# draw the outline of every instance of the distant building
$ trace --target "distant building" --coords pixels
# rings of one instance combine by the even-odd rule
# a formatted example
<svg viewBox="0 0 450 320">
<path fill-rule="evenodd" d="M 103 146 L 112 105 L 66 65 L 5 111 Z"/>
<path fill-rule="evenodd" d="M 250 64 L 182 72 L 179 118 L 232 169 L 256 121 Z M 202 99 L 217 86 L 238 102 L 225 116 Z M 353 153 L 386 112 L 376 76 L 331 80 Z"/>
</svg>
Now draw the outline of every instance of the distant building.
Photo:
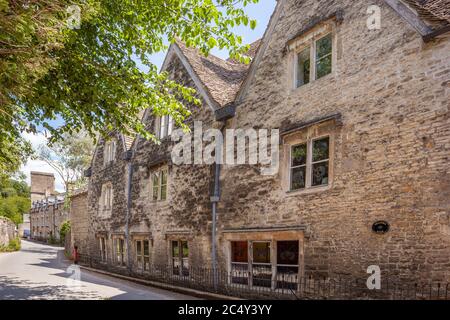
<svg viewBox="0 0 450 320">
<path fill-rule="evenodd" d="M 88 213 L 87 188 L 73 191 L 70 197 L 70 209 L 69 218 L 71 225 L 70 248 L 72 248 L 76 245 L 80 254 L 87 254 L 88 240 L 88 236 L 89 218 Z"/>
<path fill-rule="evenodd" d="M 53 173 L 48 173 L 32 171 L 31 174 L 31 203 L 37 200 L 41 200 L 52 195 L 55 195 L 55 178 Z"/>
<path fill-rule="evenodd" d="M 68 210 L 64 207 L 65 199 L 65 194 L 56 194 L 54 187 L 54 183 L 55 179 L 53 173 L 31 172 L 31 199 L 32 203 L 30 213 L 30 224 L 31 238 L 36 240 L 47 241 L 52 237 L 56 240 L 59 240 L 59 232 L 62 223 L 68 219 Z"/>
</svg>

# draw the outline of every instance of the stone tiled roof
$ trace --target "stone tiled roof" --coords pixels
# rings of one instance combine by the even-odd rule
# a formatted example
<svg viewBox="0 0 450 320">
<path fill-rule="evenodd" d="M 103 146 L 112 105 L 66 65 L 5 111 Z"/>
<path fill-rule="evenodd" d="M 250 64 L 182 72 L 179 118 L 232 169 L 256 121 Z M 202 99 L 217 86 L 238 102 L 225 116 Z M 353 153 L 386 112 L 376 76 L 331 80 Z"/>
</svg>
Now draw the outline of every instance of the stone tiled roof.
<svg viewBox="0 0 450 320">
<path fill-rule="evenodd" d="M 236 95 L 248 71 L 249 65 L 238 63 L 231 60 L 224 60 L 210 54 L 206 57 L 200 53 L 198 49 L 188 47 L 180 41 L 177 41 L 177 45 L 181 50 L 191 66 L 193 70 L 206 88 L 211 96 L 220 106 L 224 106 L 234 101 Z M 248 53 L 249 56 L 253 57 L 258 47 L 260 42 L 258 41 L 251 45 L 250 51 Z"/>
<path fill-rule="evenodd" d="M 422 19 L 428 22 L 435 27 L 450 24 L 450 0 L 403 0 L 406 4 L 413 8 Z"/>
</svg>

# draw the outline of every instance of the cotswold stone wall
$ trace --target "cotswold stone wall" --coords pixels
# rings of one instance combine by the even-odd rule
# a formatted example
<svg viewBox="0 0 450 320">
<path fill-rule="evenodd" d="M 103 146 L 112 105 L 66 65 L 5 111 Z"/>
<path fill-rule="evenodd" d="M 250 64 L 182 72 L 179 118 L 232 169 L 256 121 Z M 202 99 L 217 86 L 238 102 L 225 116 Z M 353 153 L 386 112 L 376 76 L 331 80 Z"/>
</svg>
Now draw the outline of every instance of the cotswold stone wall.
<svg viewBox="0 0 450 320">
<path fill-rule="evenodd" d="M 379 265 L 383 274 L 406 280 L 450 280 L 450 96 L 450 44 L 449 37 L 426 44 L 413 29 L 382 1 L 347 1 L 309 0 L 304 1 L 287 1 L 247 93 L 237 109 L 237 117 L 228 123 L 228 127 L 285 128 L 292 124 L 306 122 L 330 114 L 341 113 L 341 123 L 331 132 L 334 138 L 333 183 L 329 189 L 310 193 L 292 193 L 283 191 L 282 169 L 275 177 L 263 177 L 251 168 L 243 166 L 224 168 L 221 178 L 223 182 L 219 216 L 221 229 L 249 227 L 259 228 L 273 226 L 286 227 L 300 225 L 307 228 L 304 245 L 304 271 L 306 275 L 335 276 L 349 275 L 365 277 L 368 265 Z M 336 29 L 336 65 L 333 73 L 296 90 L 292 89 L 286 43 L 316 17 L 326 17 L 343 8 L 344 20 Z M 367 6 L 376 3 L 382 8 L 382 30 L 370 31 L 366 28 Z M 370 227 L 378 220 L 387 220 L 392 228 L 384 235 L 375 234 Z M 221 262 L 226 262 L 227 243 L 222 239 Z M 283 156 L 283 145 L 279 145 Z"/>
<path fill-rule="evenodd" d="M 87 200 L 88 196 L 87 191 L 77 193 L 71 197 L 69 218 L 71 226 L 70 241 L 69 253 L 74 247 L 76 245 L 80 254 L 88 254 L 88 231 L 89 227 L 88 202 Z"/>
<path fill-rule="evenodd" d="M 190 263 L 195 266 L 206 266 L 210 255 L 210 243 L 209 238 L 211 214 L 210 191 L 213 178 L 213 172 L 210 165 L 178 166 L 171 164 L 170 154 L 174 143 L 168 139 L 163 140 L 159 146 L 150 141 L 138 139 L 133 157 L 132 204 L 132 212 L 130 224 L 131 236 L 138 234 L 147 234 L 153 239 L 152 254 L 152 261 L 156 264 L 169 264 L 170 240 L 189 240 Z M 151 188 L 151 173 L 163 167 L 168 169 L 167 201 L 152 201 Z M 213 125 L 213 112 L 204 101 L 201 106 L 188 105 L 192 113 L 186 124 L 192 127 L 194 119 L 202 122 L 204 131 Z M 194 87 L 194 83 L 179 60 L 175 58 L 167 68 L 167 72 L 173 75 L 173 79 L 190 87 Z M 154 131 L 155 125 L 155 119 L 152 115 L 145 120 L 149 130 Z"/>
<path fill-rule="evenodd" d="M 116 140 L 116 149 L 114 161 L 104 166 L 104 139 L 100 140 L 96 148 L 91 165 L 92 175 L 89 180 L 88 193 L 87 199 L 88 203 L 89 229 L 89 238 L 88 245 L 90 254 L 96 256 L 100 255 L 99 244 L 97 238 L 98 234 L 105 232 L 110 240 L 113 233 L 121 234 L 125 234 L 126 210 L 127 201 L 126 192 L 126 179 L 127 175 L 126 162 L 123 158 L 124 153 L 126 150 L 121 135 L 114 134 L 110 137 Z M 107 212 L 103 211 L 100 205 L 100 201 L 102 192 L 102 186 L 107 183 L 111 183 L 113 191 L 113 201 L 111 210 Z M 111 241 L 106 241 L 108 253 L 108 259 L 111 259 L 112 245 Z"/>
<path fill-rule="evenodd" d="M 10 240 L 14 239 L 16 235 L 15 228 L 15 224 L 10 220 L 4 217 L 0 217 L 0 246 L 6 246 L 8 245 Z"/>
</svg>

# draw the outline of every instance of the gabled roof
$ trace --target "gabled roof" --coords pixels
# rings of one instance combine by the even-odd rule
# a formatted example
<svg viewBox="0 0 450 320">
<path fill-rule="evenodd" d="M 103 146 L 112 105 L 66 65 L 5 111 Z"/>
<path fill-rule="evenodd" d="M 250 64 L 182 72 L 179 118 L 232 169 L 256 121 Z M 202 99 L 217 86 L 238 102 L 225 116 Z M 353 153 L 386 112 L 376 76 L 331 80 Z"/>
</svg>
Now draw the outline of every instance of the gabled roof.
<svg viewBox="0 0 450 320">
<path fill-rule="evenodd" d="M 236 95 L 241 85 L 247 74 L 250 65 L 239 63 L 230 59 L 224 60 L 211 54 L 206 57 L 197 49 L 188 47 L 180 41 L 177 41 L 176 44 L 179 48 L 197 76 L 204 86 L 214 101 L 221 107 L 222 107 L 235 100 Z M 250 45 L 250 49 L 247 54 L 251 57 L 253 57 L 260 42 L 259 40 Z"/>
</svg>

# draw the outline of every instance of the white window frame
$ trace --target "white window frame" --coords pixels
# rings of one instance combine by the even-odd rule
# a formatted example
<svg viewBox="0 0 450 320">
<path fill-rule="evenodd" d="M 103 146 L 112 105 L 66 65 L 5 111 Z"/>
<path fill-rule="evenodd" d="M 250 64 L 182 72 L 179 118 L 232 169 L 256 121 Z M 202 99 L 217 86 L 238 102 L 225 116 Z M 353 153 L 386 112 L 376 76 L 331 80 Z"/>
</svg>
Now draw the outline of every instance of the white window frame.
<svg viewBox="0 0 450 320">
<path fill-rule="evenodd" d="M 248 287 L 250 288 L 254 287 L 259 288 L 267 288 L 254 285 L 253 280 L 253 267 L 256 265 L 266 266 L 271 268 L 271 281 L 270 290 L 283 290 L 276 288 L 278 277 L 278 267 L 287 267 L 298 268 L 297 278 L 301 272 L 301 250 L 302 242 L 298 239 L 265 239 L 259 240 L 245 239 L 241 240 L 235 239 L 230 241 L 228 246 L 229 250 L 229 269 L 232 274 L 233 265 L 247 265 L 247 271 L 242 273 L 243 276 L 247 275 Z M 278 242 L 298 242 L 298 259 L 297 264 L 294 265 L 278 264 L 277 256 Z M 270 263 L 255 263 L 253 253 L 253 243 L 269 243 Z M 242 263 L 233 262 L 231 242 L 247 242 L 248 258 L 247 263 L 242 262 Z M 236 285 L 232 281 L 232 275 L 229 280 L 230 285 Z M 241 286 L 246 284 L 237 284 Z"/>
<path fill-rule="evenodd" d="M 135 261 L 139 271 L 148 272 L 150 269 L 150 260 L 151 242 L 149 238 L 136 238 L 138 239 L 134 239 L 135 259 Z M 148 253 L 146 256 L 145 251 L 145 247 L 144 243 L 147 242 L 148 246 Z M 140 242 L 141 248 L 140 253 L 138 250 L 138 242 Z M 139 265 L 139 261 L 138 261 L 140 256 L 141 260 L 141 265 Z M 146 259 L 148 263 L 148 265 L 146 265 L 146 264 Z"/>
<path fill-rule="evenodd" d="M 126 266 L 127 262 L 126 242 L 125 241 L 124 237 L 120 236 L 116 236 L 114 237 L 113 238 L 113 255 L 115 264 L 119 266 Z M 120 242 L 123 242 L 122 251 L 118 250 L 120 247 Z"/>
<path fill-rule="evenodd" d="M 171 136 L 171 135 L 173 131 L 174 123 L 172 117 L 168 115 L 164 115 L 157 118 L 156 121 L 157 125 L 156 126 L 156 130 L 160 139 Z"/>
<path fill-rule="evenodd" d="M 288 191 L 293 192 L 301 191 L 316 188 L 322 188 L 330 186 L 331 166 L 331 160 L 332 136 L 328 135 L 317 136 L 312 139 L 305 140 L 307 141 L 291 144 L 289 145 L 288 170 Z M 292 169 L 300 166 L 292 167 L 292 149 L 296 146 L 306 144 L 307 153 L 306 158 L 305 183 L 305 187 L 300 189 L 292 189 Z M 312 169 L 313 165 L 321 162 L 328 162 L 328 183 L 326 184 L 315 186 L 312 185 Z M 329 145 L 328 153 L 328 157 L 326 160 L 322 160 L 314 162 L 312 161 L 313 151 L 313 145 L 315 141 L 325 139 L 323 138 L 328 138 L 328 147 Z"/>
<path fill-rule="evenodd" d="M 324 76 L 321 78 L 325 78 L 331 74 L 335 73 L 337 64 L 337 41 L 336 22 L 331 20 L 323 23 L 319 25 L 312 30 L 292 41 L 288 45 L 288 51 L 290 51 L 291 62 L 289 65 L 290 78 L 292 82 L 290 86 L 294 91 L 308 84 L 297 86 L 298 53 L 299 54 L 308 47 L 310 47 L 310 69 L 309 84 L 317 80 L 317 74 L 316 70 L 317 62 L 316 55 L 317 41 L 331 34 L 331 73 Z"/>
</svg>

